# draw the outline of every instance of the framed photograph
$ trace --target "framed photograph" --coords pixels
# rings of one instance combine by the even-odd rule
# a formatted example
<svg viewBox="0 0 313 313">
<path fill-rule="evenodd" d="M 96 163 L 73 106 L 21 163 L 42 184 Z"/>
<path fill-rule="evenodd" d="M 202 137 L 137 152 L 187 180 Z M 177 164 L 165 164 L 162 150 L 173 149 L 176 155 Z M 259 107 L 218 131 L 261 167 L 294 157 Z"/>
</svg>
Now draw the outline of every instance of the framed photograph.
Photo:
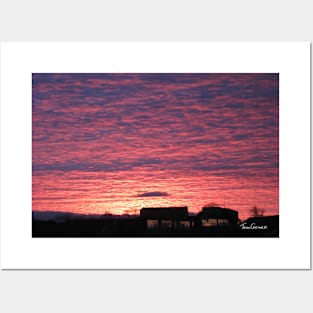
<svg viewBox="0 0 313 313">
<path fill-rule="evenodd" d="M 310 43 L 4 43 L 1 47 L 1 195 L 1 267 L 9 269 L 27 268 L 98 269 L 306 269 L 310 267 Z"/>
<path fill-rule="evenodd" d="M 279 73 L 32 73 L 32 237 L 279 237 Z"/>
</svg>

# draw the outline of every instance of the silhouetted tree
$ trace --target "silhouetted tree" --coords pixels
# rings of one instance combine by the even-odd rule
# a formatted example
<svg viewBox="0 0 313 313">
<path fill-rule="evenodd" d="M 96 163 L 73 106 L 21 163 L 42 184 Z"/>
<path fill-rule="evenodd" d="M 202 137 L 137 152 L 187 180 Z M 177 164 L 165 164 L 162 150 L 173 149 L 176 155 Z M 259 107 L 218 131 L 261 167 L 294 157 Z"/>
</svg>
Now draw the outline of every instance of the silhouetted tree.
<svg viewBox="0 0 313 313">
<path fill-rule="evenodd" d="M 265 211 L 265 209 L 257 207 L 258 206 L 254 206 L 250 209 L 250 213 L 251 213 L 253 217 L 260 217 L 264 215 Z"/>
</svg>

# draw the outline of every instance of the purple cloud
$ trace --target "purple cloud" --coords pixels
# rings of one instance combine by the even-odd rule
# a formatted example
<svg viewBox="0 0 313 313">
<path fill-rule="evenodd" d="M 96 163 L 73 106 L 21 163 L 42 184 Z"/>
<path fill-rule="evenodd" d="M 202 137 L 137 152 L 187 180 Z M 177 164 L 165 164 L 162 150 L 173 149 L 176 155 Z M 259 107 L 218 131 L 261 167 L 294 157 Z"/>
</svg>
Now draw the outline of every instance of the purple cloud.
<svg viewBox="0 0 313 313">
<path fill-rule="evenodd" d="M 142 193 L 137 195 L 136 197 L 166 197 L 170 196 L 167 192 L 163 192 L 155 191 L 153 192 L 148 192 Z"/>
</svg>

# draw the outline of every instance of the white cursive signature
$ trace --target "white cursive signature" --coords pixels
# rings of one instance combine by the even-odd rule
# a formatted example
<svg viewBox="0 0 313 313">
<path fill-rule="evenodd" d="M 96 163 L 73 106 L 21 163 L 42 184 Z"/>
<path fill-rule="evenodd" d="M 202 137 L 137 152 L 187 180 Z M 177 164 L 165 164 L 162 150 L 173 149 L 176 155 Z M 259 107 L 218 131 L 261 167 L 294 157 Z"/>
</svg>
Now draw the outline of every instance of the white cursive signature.
<svg viewBox="0 0 313 313">
<path fill-rule="evenodd" d="M 256 225 L 256 223 L 252 223 L 249 225 L 248 226 L 246 222 L 239 225 L 242 228 L 240 229 L 247 230 L 267 230 L 268 228 L 268 226 L 266 225 Z"/>
</svg>

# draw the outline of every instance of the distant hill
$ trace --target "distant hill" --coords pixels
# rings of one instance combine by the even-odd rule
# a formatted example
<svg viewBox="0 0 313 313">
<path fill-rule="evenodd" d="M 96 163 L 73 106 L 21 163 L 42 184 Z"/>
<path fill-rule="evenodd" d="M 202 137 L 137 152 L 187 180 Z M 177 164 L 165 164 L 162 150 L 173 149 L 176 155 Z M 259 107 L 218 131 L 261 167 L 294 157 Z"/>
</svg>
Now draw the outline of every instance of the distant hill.
<svg viewBox="0 0 313 313">
<path fill-rule="evenodd" d="M 83 215 L 81 214 L 70 213 L 66 212 L 50 211 L 33 211 L 32 214 L 32 218 L 36 220 L 45 221 L 53 220 L 54 221 L 64 221 L 73 218 L 83 218 Z"/>
<path fill-rule="evenodd" d="M 106 219 L 117 218 L 122 219 L 126 218 L 137 217 L 137 215 L 126 215 L 128 214 L 123 215 L 101 214 L 84 214 L 74 213 L 55 211 L 33 211 L 32 213 L 32 217 L 34 220 L 43 221 L 52 221 L 63 222 L 72 219 Z"/>
</svg>

